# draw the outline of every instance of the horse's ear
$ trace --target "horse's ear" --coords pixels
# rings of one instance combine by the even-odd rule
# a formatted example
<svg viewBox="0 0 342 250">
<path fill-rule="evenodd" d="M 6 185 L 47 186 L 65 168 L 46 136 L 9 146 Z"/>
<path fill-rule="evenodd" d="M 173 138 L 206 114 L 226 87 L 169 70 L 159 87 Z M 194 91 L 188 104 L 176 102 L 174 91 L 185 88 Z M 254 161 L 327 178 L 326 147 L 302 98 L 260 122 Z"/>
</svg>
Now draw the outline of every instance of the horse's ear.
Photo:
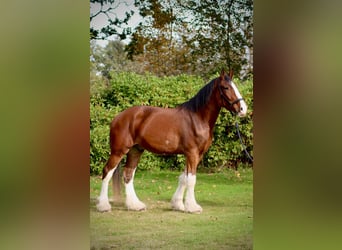
<svg viewBox="0 0 342 250">
<path fill-rule="evenodd" d="M 230 79 L 233 79 L 233 71 L 234 70 L 230 69 L 229 74 Z"/>
<path fill-rule="evenodd" d="M 223 79 L 224 79 L 225 73 L 224 69 L 223 67 L 220 74 L 220 78 Z"/>
</svg>

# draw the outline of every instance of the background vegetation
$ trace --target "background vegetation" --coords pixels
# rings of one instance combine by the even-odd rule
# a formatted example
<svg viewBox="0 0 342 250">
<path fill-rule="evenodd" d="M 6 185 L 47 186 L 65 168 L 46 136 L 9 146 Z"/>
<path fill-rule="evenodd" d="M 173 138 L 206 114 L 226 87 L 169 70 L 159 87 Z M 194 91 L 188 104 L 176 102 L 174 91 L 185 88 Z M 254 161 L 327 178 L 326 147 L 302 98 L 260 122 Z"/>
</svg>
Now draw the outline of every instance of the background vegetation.
<svg viewBox="0 0 342 250">
<path fill-rule="evenodd" d="M 172 75 L 177 75 L 182 73 L 200 75 L 205 78 L 213 74 L 223 66 L 234 70 L 236 76 L 247 79 L 253 72 L 253 0 L 231 0 L 227 1 L 195 0 L 184 1 L 180 0 L 135 0 L 133 4 L 124 3 L 118 0 L 91 0 L 90 27 L 90 35 L 93 42 L 98 39 L 119 40 L 124 40 L 128 43 L 125 49 L 129 59 L 139 63 L 135 70 L 142 72 L 147 71 L 159 76 Z M 139 12 L 140 22 L 133 27 L 129 25 L 129 21 Z M 95 30 L 94 25 L 101 18 L 107 20 L 107 24 Z"/>
<path fill-rule="evenodd" d="M 106 81 L 100 78 L 91 84 L 90 111 L 90 146 L 91 150 L 90 154 L 91 158 L 90 172 L 93 174 L 99 174 L 108 158 L 110 150 L 109 145 L 109 125 L 113 118 L 120 112 L 129 107 L 137 105 L 149 105 L 170 108 L 175 107 L 194 96 L 205 83 L 200 77 L 196 76 L 183 75 L 164 77 L 158 77 L 151 74 L 139 75 L 135 73 L 123 72 L 111 74 L 111 81 Z M 235 118 L 227 111 L 222 109 L 221 113 L 217 121 L 214 133 L 214 141 L 211 147 L 200 164 L 199 168 L 206 168 L 215 171 L 215 169 L 226 167 L 237 167 L 238 163 L 249 164 L 248 160 L 243 151 L 235 130 L 234 124 Z M 251 111 L 253 108 L 253 101 L 252 82 L 246 81 L 242 83 L 238 81 L 236 83 L 247 103 L 249 107 L 249 115 L 245 118 L 239 119 L 241 134 L 247 146 L 247 150 L 253 154 L 253 125 L 251 115 Z M 144 152 L 139 165 L 139 169 L 167 169 L 165 168 L 178 169 L 183 168 L 185 164 L 185 159 L 183 155 L 167 156 L 160 156 L 154 155 L 148 152 Z"/>
</svg>

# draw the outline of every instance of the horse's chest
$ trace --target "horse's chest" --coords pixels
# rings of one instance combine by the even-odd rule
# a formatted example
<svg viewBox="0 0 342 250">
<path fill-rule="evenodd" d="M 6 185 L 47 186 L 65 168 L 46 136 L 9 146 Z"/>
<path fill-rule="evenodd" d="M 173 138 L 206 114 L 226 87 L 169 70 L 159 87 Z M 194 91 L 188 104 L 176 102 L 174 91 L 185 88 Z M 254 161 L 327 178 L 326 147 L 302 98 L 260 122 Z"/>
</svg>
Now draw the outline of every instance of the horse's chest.
<svg viewBox="0 0 342 250">
<path fill-rule="evenodd" d="M 210 130 L 204 127 L 205 128 L 197 129 L 195 135 L 196 144 L 204 150 L 207 150 L 209 146 L 210 146 L 212 141 L 212 137 L 210 133 Z"/>
</svg>

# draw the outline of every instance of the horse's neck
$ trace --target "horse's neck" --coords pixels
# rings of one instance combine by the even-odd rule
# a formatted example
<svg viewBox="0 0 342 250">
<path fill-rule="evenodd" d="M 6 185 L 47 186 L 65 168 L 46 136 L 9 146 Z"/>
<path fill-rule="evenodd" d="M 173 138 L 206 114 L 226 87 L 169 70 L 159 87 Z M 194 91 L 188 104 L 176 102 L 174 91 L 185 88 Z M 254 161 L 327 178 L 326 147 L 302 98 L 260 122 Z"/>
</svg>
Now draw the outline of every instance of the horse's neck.
<svg viewBox="0 0 342 250">
<path fill-rule="evenodd" d="M 205 123 L 209 125 L 210 131 L 211 132 L 213 131 L 215 124 L 219 114 L 221 107 L 214 101 L 216 100 L 212 100 L 209 104 L 202 108 L 204 110 L 201 110 L 201 120 Z"/>
</svg>

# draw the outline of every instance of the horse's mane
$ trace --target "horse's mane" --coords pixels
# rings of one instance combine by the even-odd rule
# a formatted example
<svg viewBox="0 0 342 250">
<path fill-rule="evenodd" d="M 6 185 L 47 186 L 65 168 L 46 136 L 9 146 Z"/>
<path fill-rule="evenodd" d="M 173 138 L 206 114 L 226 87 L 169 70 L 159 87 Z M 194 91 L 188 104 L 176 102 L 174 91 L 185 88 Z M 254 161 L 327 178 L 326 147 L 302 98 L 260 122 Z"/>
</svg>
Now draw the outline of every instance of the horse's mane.
<svg viewBox="0 0 342 250">
<path fill-rule="evenodd" d="M 215 80 L 217 79 L 213 79 L 212 81 L 207 84 L 201 89 L 199 91 L 196 95 L 189 100 L 178 106 L 178 108 L 182 109 L 186 109 L 191 111 L 196 112 L 202 107 L 206 105 L 207 105 L 208 102 L 211 96 L 214 86 Z"/>
</svg>

